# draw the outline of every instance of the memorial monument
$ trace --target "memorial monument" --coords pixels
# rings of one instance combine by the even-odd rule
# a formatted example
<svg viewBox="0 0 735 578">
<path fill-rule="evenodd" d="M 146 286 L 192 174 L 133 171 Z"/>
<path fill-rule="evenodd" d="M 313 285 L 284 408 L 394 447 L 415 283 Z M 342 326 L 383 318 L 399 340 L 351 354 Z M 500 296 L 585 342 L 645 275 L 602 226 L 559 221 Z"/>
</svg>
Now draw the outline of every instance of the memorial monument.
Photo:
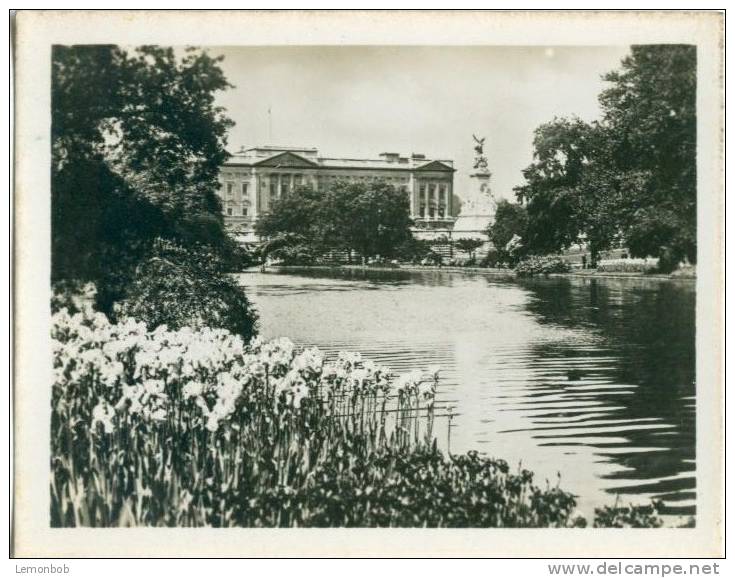
<svg viewBox="0 0 735 578">
<path fill-rule="evenodd" d="M 486 231 L 488 226 L 494 219 L 497 205 L 490 186 L 490 179 L 492 175 L 488 168 L 488 160 L 484 153 L 484 145 L 486 138 L 479 138 L 473 134 L 475 155 L 473 166 L 473 171 L 470 175 L 470 189 L 465 193 L 459 216 L 455 221 L 451 237 L 455 240 L 463 238 L 473 238 L 487 241 Z"/>
</svg>

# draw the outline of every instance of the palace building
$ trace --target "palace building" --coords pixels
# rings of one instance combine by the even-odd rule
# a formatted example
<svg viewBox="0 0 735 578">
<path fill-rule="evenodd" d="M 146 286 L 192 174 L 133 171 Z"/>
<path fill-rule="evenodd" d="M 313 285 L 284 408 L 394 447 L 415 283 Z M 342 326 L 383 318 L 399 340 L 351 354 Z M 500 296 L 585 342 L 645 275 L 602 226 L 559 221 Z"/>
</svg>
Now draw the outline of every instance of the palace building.
<svg viewBox="0 0 735 578">
<path fill-rule="evenodd" d="M 239 151 L 226 162 L 220 173 L 220 196 L 222 201 L 226 226 L 235 236 L 244 241 L 255 241 L 253 227 L 260 215 L 267 213 L 275 200 L 284 196 L 299 186 L 309 186 L 319 191 L 326 190 L 338 180 L 361 181 L 380 180 L 391 184 L 408 194 L 411 216 L 418 229 L 430 230 L 450 227 L 456 214 L 453 199 L 453 180 L 455 169 L 451 160 L 428 159 L 422 154 L 403 156 L 397 153 L 381 153 L 377 159 L 330 158 L 320 156 L 316 148 L 263 146 Z"/>
</svg>

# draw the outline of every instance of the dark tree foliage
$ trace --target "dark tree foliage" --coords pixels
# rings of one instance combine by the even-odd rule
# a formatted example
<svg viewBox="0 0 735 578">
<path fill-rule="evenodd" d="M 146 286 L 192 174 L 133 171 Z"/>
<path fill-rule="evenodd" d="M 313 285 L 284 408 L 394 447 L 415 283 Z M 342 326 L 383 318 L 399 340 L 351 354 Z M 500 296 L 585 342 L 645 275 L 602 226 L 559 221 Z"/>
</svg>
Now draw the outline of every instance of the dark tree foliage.
<svg viewBox="0 0 735 578">
<path fill-rule="evenodd" d="M 270 213 L 262 218 L 257 227 L 258 234 L 276 242 L 279 250 L 289 239 L 313 256 L 331 250 L 355 251 L 365 258 L 376 256 L 387 258 L 394 257 L 411 236 L 410 227 L 412 223 L 409 214 L 409 202 L 406 194 L 391 185 L 376 181 L 360 183 L 342 181 L 334 183 L 326 192 L 319 192 L 306 188 L 300 188 L 289 195 L 275 202 Z"/>
<path fill-rule="evenodd" d="M 291 235 L 301 243 L 306 243 L 315 247 L 320 246 L 323 242 L 323 224 L 320 218 L 321 205 L 323 200 L 321 194 L 309 187 L 298 187 L 289 194 L 274 201 L 270 211 L 261 216 L 256 224 L 256 232 L 261 238 L 272 239 L 286 235 Z M 282 239 L 281 243 L 275 246 L 281 246 L 286 239 Z"/>
<path fill-rule="evenodd" d="M 518 203 L 513 203 L 505 199 L 498 200 L 494 221 L 488 226 L 487 235 L 497 251 L 497 261 L 508 262 L 510 257 L 506 248 L 509 242 L 515 237 L 525 238 L 528 225 L 528 216 L 525 207 Z"/>
<path fill-rule="evenodd" d="M 297 233 L 277 233 L 268 238 L 263 244 L 261 248 L 262 253 L 265 257 L 274 259 L 288 265 L 309 265 L 314 263 L 319 256 L 319 252 L 312 240 Z"/>
<path fill-rule="evenodd" d="M 634 255 L 652 254 L 677 260 L 686 257 L 692 262 L 696 262 L 696 83 L 697 71 L 696 46 L 687 45 L 632 46 L 631 55 L 623 60 L 621 70 L 609 73 L 604 79 L 613 85 L 601 94 L 600 99 L 604 114 L 603 122 L 610 127 L 610 140 L 614 164 L 622 171 L 645 176 L 627 206 L 627 218 L 623 224 L 627 242 Z"/>
<path fill-rule="evenodd" d="M 621 70 L 608 73 L 604 79 L 612 85 L 598 97 L 604 114 L 600 122 L 588 124 L 578 119 L 558 119 L 537 128 L 534 140 L 534 161 L 523 173 L 526 183 L 514 189 L 518 199 L 526 203 L 529 222 L 524 244 L 529 251 L 536 254 L 553 253 L 585 240 L 589 245 L 594 263 L 599 252 L 621 242 L 628 246 L 634 256 L 657 256 L 670 267 L 685 258 L 696 261 L 696 46 L 633 46 L 630 55 L 622 61 Z"/>
<path fill-rule="evenodd" d="M 402 262 L 408 262 L 416 264 L 427 258 L 434 259 L 436 254 L 433 250 L 433 244 L 426 240 L 418 239 L 412 235 L 398 246 L 396 252 L 395 257 Z M 448 244 L 449 240 L 444 241 L 443 238 L 439 244 Z"/>
<path fill-rule="evenodd" d="M 515 188 L 516 195 L 520 201 L 526 202 L 528 225 L 523 245 L 531 252 L 540 254 L 555 253 L 577 242 L 582 232 L 581 227 L 581 186 L 587 166 L 590 160 L 594 129 L 579 119 L 556 119 L 536 129 L 534 139 L 534 162 L 522 172 L 527 184 Z"/>
<path fill-rule="evenodd" d="M 108 254 L 117 259 L 123 252 L 134 264 L 157 236 L 188 242 L 203 242 L 222 247 L 226 244 L 219 202 L 216 195 L 218 168 L 227 157 L 225 133 L 232 124 L 213 103 L 213 93 L 229 86 L 215 60 L 204 53 L 190 50 L 179 60 L 170 48 L 142 47 L 130 53 L 116 46 L 54 46 L 52 60 L 52 225 L 54 278 L 74 277 L 98 281 L 112 267 L 125 268 L 128 263 L 102 260 Z"/>
<path fill-rule="evenodd" d="M 184 248 L 169 241 L 157 240 L 147 257 L 136 269 L 125 298 L 118 304 L 122 315 L 145 321 L 150 330 L 164 324 L 170 329 L 177 330 L 186 326 L 198 329 L 206 327 L 222 328 L 248 338 L 256 333 L 256 314 L 242 290 L 233 279 L 224 274 L 225 265 L 219 256 L 210 247 L 203 245 Z"/>
<path fill-rule="evenodd" d="M 214 93 L 229 87 L 216 58 L 191 47 L 179 56 L 170 48 L 147 46 L 129 50 L 109 45 L 54 46 L 52 49 L 52 168 L 51 181 L 52 209 L 52 281 L 92 281 L 98 286 L 97 305 L 103 311 L 112 315 L 114 303 L 124 298 L 139 264 L 148 258 L 155 239 L 168 239 L 184 247 L 206 245 L 227 265 L 242 257 L 224 230 L 220 201 L 217 196 L 219 166 L 226 160 L 226 132 L 233 124 L 214 103 Z"/>
<path fill-rule="evenodd" d="M 393 258 L 399 246 L 411 236 L 411 224 L 408 194 L 389 184 L 379 181 L 373 181 L 366 183 L 336 183 L 325 195 L 322 214 L 328 226 L 325 236 L 326 243 L 334 247 L 342 246 L 354 250 L 364 257 L 378 256 L 384 258 Z"/>
<path fill-rule="evenodd" d="M 474 260 L 474 255 L 476 250 L 482 246 L 484 242 L 480 239 L 470 238 L 460 238 L 454 242 L 454 246 L 458 251 L 466 253 L 470 259 L 470 260 Z"/>
</svg>

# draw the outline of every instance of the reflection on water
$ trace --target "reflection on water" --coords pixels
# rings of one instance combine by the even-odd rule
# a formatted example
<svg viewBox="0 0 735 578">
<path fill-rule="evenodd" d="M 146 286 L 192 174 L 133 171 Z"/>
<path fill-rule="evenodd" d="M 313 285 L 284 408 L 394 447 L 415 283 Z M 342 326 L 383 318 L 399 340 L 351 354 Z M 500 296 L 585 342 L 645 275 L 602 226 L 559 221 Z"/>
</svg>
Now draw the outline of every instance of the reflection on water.
<svg viewBox="0 0 735 578">
<path fill-rule="evenodd" d="M 560 472 L 563 487 L 579 495 L 580 508 L 589 514 L 595 506 L 612 503 L 619 494 L 622 502 L 644 502 L 653 497 L 664 500 L 670 514 L 692 515 L 695 511 L 695 292 L 693 283 L 638 280 L 552 278 L 520 281 L 460 273 L 401 271 L 301 271 L 284 274 L 245 273 L 240 277 L 261 314 L 261 333 L 266 337 L 287 336 L 300 344 L 316 345 L 332 355 L 340 350 L 357 351 L 398 371 L 437 364 L 443 368 L 439 394 L 442 405 L 453 405 L 459 413 L 452 431 L 452 451 L 476 450 L 520 463 L 555 485 Z"/>
</svg>

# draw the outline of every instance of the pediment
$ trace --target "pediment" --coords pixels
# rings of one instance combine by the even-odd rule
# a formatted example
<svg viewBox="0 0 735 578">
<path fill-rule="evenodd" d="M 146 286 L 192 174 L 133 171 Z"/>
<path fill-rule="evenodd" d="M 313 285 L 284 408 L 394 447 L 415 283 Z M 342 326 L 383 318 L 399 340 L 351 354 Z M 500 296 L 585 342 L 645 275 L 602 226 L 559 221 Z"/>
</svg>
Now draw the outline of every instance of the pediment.
<svg viewBox="0 0 735 578">
<path fill-rule="evenodd" d="M 255 163 L 253 166 L 277 168 L 311 168 L 318 167 L 317 164 L 299 155 L 289 152 L 283 152 Z"/>
<path fill-rule="evenodd" d="M 418 167 L 413 170 L 420 171 L 441 171 L 454 172 L 454 168 L 440 161 L 431 161 L 424 165 Z"/>
</svg>

